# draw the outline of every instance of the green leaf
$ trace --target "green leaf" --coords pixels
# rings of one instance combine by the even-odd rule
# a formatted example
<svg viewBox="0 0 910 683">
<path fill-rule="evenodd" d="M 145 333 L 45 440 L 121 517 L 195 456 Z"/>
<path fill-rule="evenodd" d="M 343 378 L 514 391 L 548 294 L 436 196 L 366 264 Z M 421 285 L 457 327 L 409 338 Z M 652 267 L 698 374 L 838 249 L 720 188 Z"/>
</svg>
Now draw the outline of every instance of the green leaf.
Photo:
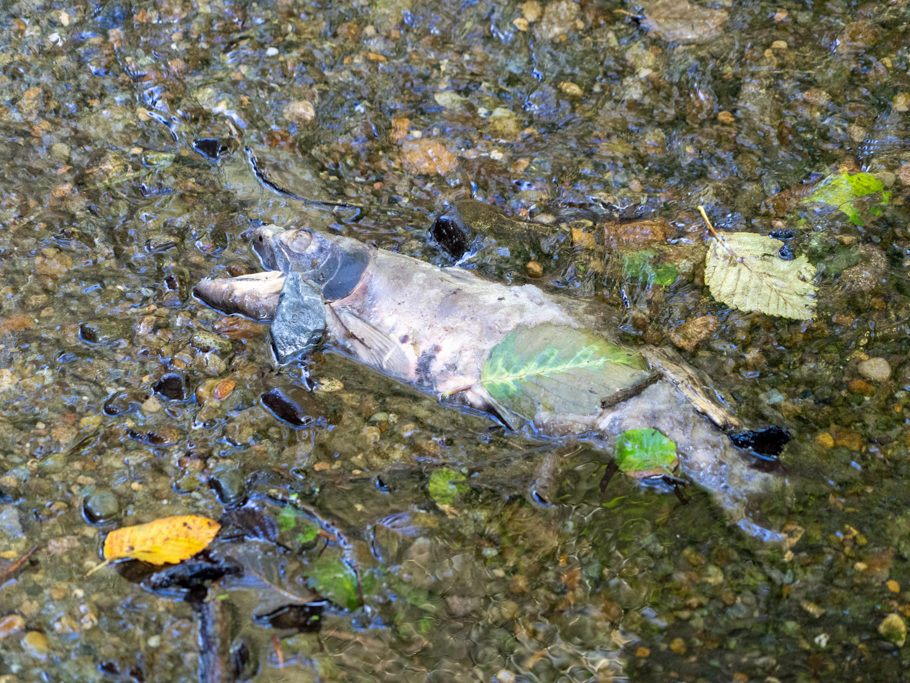
<svg viewBox="0 0 910 683">
<path fill-rule="evenodd" d="M 590 416 L 599 413 L 605 400 L 649 377 L 649 366 L 641 355 L 613 344 L 590 332 L 564 326 L 546 324 L 530 328 L 518 328 L 492 349 L 481 371 L 481 382 L 500 406 L 531 421 L 540 412 Z"/>
<path fill-rule="evenodd" d="M 283 507 L 276 519 L 277 524 L 280 532 L 285 532 L 293 529 L 296 525 L 298 514 L 297 510 L 293 507 L 289 505 Z"/>
<path fill-rule="evenodd" d="M 654 284 L 662 286 L 672 285 L 678 277 L 678 271 L 674 265 L 668 264 L 654 265 L 656 254 L 651 250 L 640 250 L 624 256 L 623 269 L 626 276 L 640 281 L 647 284 Z"/>
<path fill-rule="evenodd" d="M 745 311 L 759 311 L 771 315 L 797 319 L 808 319 L 814 316 L 816 287 L 813 282 L 816 270 L 803 254 L 792 260 L 781 259 L 778 254 L 783 243 L 779 240 L 752 233 L 734 232 L 723 234 L 721 240 L 713 240 L 706 255 L 705 282 L 714 298 L 734 308 Z"/>
<path fill-rule="evenodd" d="M 459 471 L 444 467 L 434 470 L 431 474 L 428 486 L 430 497 L 439 505 L 452 505 L 456 499 L 468 491 L 468 486 L 464 483 L 466 479 L 465 475 Z"/>
<path fill-rule="evenodd" d="M 307 567 L 306 576 L 308 585 L 314 590 L 337 605 L 347 609 L 356 609 L 360 604 L 357 575 L 338 556 L 322 555 Z"/>
<path fill-rule="evenodd" d="M 858 198 L 881 193 L 880 205 L 869 207 L 869 213 L 874 216 L 880 215 L 882 207 L 886 206 L 890 200 L 891 192 L 885 191 L 883 183 L 872 174 L 863 172 L 855 174 L 843 173 L 834 174 L 824 179 L 804 201 L 804 203 L 822 203 L 841 210 L 847 216 L 850 221 L 859 226 L 863 225 L 860 208 L 855 201 Z"/>
<path fill-rule="evenodd" d="M 648 428 L 628 430 L 622 433 L 617 440 L 614 457 L 621 472 L 630 473 L 650 473 L 655 470 L 660 471 L 669 471 L 676 465 L 676 443 L 657 430 Z"/>
</svg>

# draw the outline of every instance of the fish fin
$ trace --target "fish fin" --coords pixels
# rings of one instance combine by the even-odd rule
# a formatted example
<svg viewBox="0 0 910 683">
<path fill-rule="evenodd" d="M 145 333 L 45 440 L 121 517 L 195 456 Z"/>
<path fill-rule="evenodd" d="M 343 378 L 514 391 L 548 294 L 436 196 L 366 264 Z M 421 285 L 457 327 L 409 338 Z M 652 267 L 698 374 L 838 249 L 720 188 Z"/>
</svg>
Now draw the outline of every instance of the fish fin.
<svg viewBox="0 0 910 683">
<path fill-rule="evenodd" d="M 285 363 L 296 357 L 309 353 L 317 346 L 323 335 L 326 326 L 325 305 L 321 295 L 303 279 L 299 273 L 291 272 L 286 276 L 275 315 L 270 328 L 272 346 L 279 363 Z"/>
<path fill-rule="evenodd" d="M 333 312 L 338 316 L 340 322 L 351 337 L 351 341 L 364 349 L 364 361 L 388 374 L 402 378 L 410 377 L 411 362 L 399 344 L 388 335 L 347 309 L 332 307 Z"/>
</svg>

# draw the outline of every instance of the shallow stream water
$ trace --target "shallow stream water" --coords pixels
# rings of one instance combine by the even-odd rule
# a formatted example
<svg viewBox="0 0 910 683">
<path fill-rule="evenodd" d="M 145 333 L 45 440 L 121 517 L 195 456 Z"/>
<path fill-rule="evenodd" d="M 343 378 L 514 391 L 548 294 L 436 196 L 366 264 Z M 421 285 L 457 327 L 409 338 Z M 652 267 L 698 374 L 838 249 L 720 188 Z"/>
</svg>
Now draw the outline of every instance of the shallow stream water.
<svg viewBox="0 0 910 683">
<path fill-rule="evenodd" d="M 908 2 L 601 2 L 426 2 L 391 0 L 327 3 L 113 2 L 3 2 L 0 9 L 0 555 L 0 681 L 279 681 L 900 680 L 910 663 L 899 629 L 910 616 L 910 343 Z M 202 277 L 255 271 L 260 267 L 241 234 L 258 221 L 330 229 L 445 266 L 452 262 L 426 236 L 447 202 L 480 200 L 531 231 L 493 238 L 467 265 L 489 277 L 594 299 L 626 343 L 673 345 L 712 380 L 747 424 L 781 424 L 794 436 L 781 458 L 790 493 L 765 502 L 789 542 L 770 546 L 732 526 L 706 493 L 689 486 L 686 505 L 670 492 L 616 476 L 601 493 L 605 453 L 505 432 L 485 416 L 462 413 L 330 352 L 277 369 L 264 325 L 222 316 L 191 296 Z M 802 322 L 733 310 L 711 299 L 702 280 L 706 231 L 695 209 L 703 204 L 718 229 L 783 234 L 791 254 L 806 254 L 819 270 L 817 317 Z M 208 610 L 195 606 L 180 581 L 119 565 L 89 575 L 108 530 L 181 513 L 225 520 L 208 561 L 246 568 L 245 580 L 228 574 L 210 584 Z M 811 183 L 838 171 L 876 173 L 891 197 L 853 222 L 844 211 L 801 203 Z M 308 205 L 273 192 L 252 173 L 243 147 L 249 147 L 278 184 L 310 199 L 355 204 L 357 209 Z M 279 620 L 271 609 L 320 599 L 318 619 Z M 214 622 L 224 648 L 200 655 L 199 628 Z M 700 319 L 714 331 L 691 343 L 679 335 L 687 322 Z M 628 236 L 615 225 L 640 218 L 663 225 Z M 676 269 L 669 285 L 656 275 L 658 262 Z"/>
</svg>

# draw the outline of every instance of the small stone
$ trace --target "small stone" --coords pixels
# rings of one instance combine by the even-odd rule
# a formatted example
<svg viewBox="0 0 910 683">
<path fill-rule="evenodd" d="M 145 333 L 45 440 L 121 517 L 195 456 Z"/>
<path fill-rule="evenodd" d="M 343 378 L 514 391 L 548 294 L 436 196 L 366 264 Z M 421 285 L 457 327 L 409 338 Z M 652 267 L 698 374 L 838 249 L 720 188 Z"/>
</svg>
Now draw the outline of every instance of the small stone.
<svg viewBox="0 0 910 683">
<path fill-rule="evenodd" d="M 525 270 L 528 276 L 533 278 L 537 278 L 543 276 L 543 268 L 541 264 L 537 261 L 531 261 L 528 262 L 525 266 Z"/>
<path fill-rule="evenodd" d="M 515 27 L 520 31 L 526 32 L 529 28 L 529 23 L 525 18 L 521 17 L 516 17 L 512 22 Z"/>
<path fill-rule="evenodd" d="M 206 373 L 212 376 L 220 375 L 225 373 L 227 369 L 227 362 L 215 351 L 209 351 L 203 355 L 203 367 Z"/>
<path fill-rule="evenodd" d="M 910 185 L 910 163 L 903 163 L 900 168 L 898 173 L 898 177 L 902 185 L 906 186 Z"/>
<path fill-rule="evenodd" d="M 536 30 L 538 37 L 544 40 L 552 40 L 567 33 L 574 24 L 575 19 L 579 12 L 579 5 L 571 0 L 559 0 L 547 4 L 543 12 L 542 20 Z"/>
<path fill-rule="evenodd" d="M 83 502 L 83 514 L 85 518 L 90 524 L 97 525 L 102 525 L 114 519 L 120 513 L 120 506 L 119 501 L 115 494 L 109 490 L 100 488 L 87 495 Z"/>
<path fill-rule="evenodd" d="M 242 474 L 236 466 L 218 465 L 213 469 L 209 481 L 209 485 L 214 491 L 219 500 L 223 505 L 230 506 L 236 504 L 242 499 L 244 492 L 244 479 Z"/>
<path fill-rule="evenodd" d="M 212 397 L 215 399 L 220 401 L 226 399 L 233 391 L 236 385 L 236 381 L 232 379 L 225 379 L 216 384 L 212 392 Z"/>
<path fill-rule="evenodd" d="M 907 112 L 910 108 L 910 93 L 906 92 L 896 94 L 892 101 L 892 110 L 899 112 Z"/>
<path fill-rule="evenodd" d="M 816 435 L 815 440 L 816 444 L 822 448 L 827 449 L 833 448 L 835 444 L 834 439 L 830 433 L 826 432 L 823 432 Z"/>
<path fill-rule="evenodd" d="M 833 425 L 831 425 L 831 431 L 835 445 L 844 447 L 850 450 L 858 452 L 862 449 L 863 442 L 859 434 L 852 430 Z"/>
<path fill-rule="evenodd" d="M 903 619 L 897 613 L 892 613 L 885 617 L 878 627 L 878 631 L 881 636 L 899 647 L 903 646 L 906 640 L 907 632 L 907 628 Z"/>
<path fill-rule="evenodd" d="M 17 379 L 13 372 L 7 368 L 0 368 L 0 392 L 3 392 L 13 387 L 17 384 Z"/>
<path fill-rule="evenodd" d="M 856 378 L 851 380 L 848 386 L 848 390 L 852 393 L 859 394 L 865 396 L 871 396 L 875 394 L 875 387 L 864 379 Z"/>
<path fill-rule="evenodd" d="M 867 379 L 873 382 L 885 382 L 889 380 L 891 375 L 891 367 L 886 359 L 879 357 L 874 357 L 862 361 L 858 364 L 857 369 L 860 374 Z"/>
<path fill-rule="evenodd" d="M 542 8 L 540 3 L 536 0 L 529 0 L 520 5 L 523 18 L 528 22 L 531 23 L 538 21 L 542 13 Z"/>
<path fill-rule="evenodd" d="M 401 154 L 405 169 L 411 173 L 445 176 L 457 166 L 457 157 L 449 151 L 441 140 L 423 139 L 405 140 L 401 147 Z"/>
<path fill-rule="evenodd" d="M 672 651 L 678 655 L 682 656 L 686 654 L 687 648 L 685 642 L 682 638 L 677 637 L 672 640 L 669 646 Z"/>
<path fill-rule="evenodd" d="M 642 646 L 637 648 L 635 654 L 636 658 L 647 658 L 650 654 L 650 649 Z"/>
<path fill-rule="evenodd" d="M 777 50 L 787 50 L 788 46 L 787 42 L 783 40 L 774 40 L 770 46 L 772 50 L 776 49 Z"/>
<path fill-rule="evenodd" d="M 14 635 L 25 629 L 25 623 L 24 618 L 17 614 L 11 614 L 0 618 L 0 640 L 9 636 Z"/>
<path fill-rule="evenodd" d="M 580 86 L 571 81 L 564 81 L 559 84 L 560 90 L 565 94 L 571 97 L 581 98 L 584 94 L 584 92 Z"/>
<path fill-rule="evenodd" d="M 224 353 L 230 352 L 232 348 L 231 342 L 215 334 L 204 330 L 200 330 L 195 333 L 192 338 L 192 344 L 198 349 L 203 352 L 212 351 L 218 351 Z"/>
<path fill-rule="evenodd" d="M 585 231 L 583 228 L 577 227 L 572 227 L 572 241 L 574 246 L 583 248 L 594 249 L 596 245 L 595 237 L 593 233 Z"/>
<path fill-rule="evenodd" d="M 886 585 L 889 590 L 894 593 L 900 593 L 900 585 L 898 581 L 891 579 L 886 582 Z"/>
<path fill-rule="evenodd" d="M 726 110 L 723 110 L 717 114 L 717 120 L 724 124 L 732 124 L 736 121 L 734 114 Z"/>
<path fill-rule="evenodd" d="M 22 642 L 23 649 L 29 654 L 34 657 L 42 660 L 47 657 L 49 650 L 48 642 L 44 634 L 37 631 L 30 631 L 23 637 Z"/>
<path fill-rule="evenodd" d="M 822 607 L 810 601 L 802 600 L 800 603 L 800 607 L 814 618 L 818 619 L 825 614 L 826 610 Z"/>
<path fill-rule="evenodd" d="M 13 541 L 18 540 L 23 536 L 23 531 L 19 517 L 19 513 L 16 507 L 12 505 L 6 505 L 0 508 L 0 537 L 5 536 L 8 541 Z"/>
<path fill-rule="evenodd" d="M 154 394 L 146 399 L 142 404 L 141 407 L 144 414 L 151 414 L 160 411 L 162 407 L 161 404 L 155 396 Z"/>
<path fill-rule="evenodd" d="M 293 123 L 300 125 L 307 125 L 315 119 L 315 109 L 313 104 L 307 100 L 300 100 L 286 104 L 282 111 L 284 118 Z"/>
<path fill-rule="evenodd" d="M 714 334 L 718 327 L 717 319 L 713 316 L 708 315 L 695 318 L 685 322 L 677 328 L 670 330 L 669 336 L 673 344 L 691 353 L 700 343 Z"/>
<path fill-rule="evenodd" d="M 153 390 L 167 400 L 184 400 L 184 382 L 181 375 L 171 373 L 163 376 L 153 385 Z"/>
<path fill-rule="evenodd" d="M 69 161 L 71 152 L 69 146 L 61 142 L 57 142 L 51 146 L 50 151 L 51 156 L 58 162 L 65 163 Z"/>
<path fill-rule="evenodd" d="M 214 328 L 219 335 L 232 340 L 242 340 L 253 339 L 262 336 L 267 329 L 267 325 L 236 315 L 232 315 L 221 319 L 215 323 Z"/>
</svg>

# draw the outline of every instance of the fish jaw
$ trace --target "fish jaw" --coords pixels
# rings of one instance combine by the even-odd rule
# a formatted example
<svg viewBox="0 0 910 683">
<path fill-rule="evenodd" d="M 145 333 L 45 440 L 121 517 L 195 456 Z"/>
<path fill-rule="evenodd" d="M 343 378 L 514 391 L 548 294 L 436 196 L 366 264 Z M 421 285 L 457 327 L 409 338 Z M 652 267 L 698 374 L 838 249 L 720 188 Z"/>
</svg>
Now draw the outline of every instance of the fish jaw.
<svg viewBox="0 0 910 683">
<path fill-rule="evenodd" d="M 285 274 L 279 271 L 266 271 L 230 278 L 207 278 L 199 282 L 194 289 L 194 294 L 204 303 L 222 312 L 229 314 L 239 313 L 255 320 L 269 322 L 273 319 L 278 306 L 281 291 L 284 284 Z"/>
</svg>

